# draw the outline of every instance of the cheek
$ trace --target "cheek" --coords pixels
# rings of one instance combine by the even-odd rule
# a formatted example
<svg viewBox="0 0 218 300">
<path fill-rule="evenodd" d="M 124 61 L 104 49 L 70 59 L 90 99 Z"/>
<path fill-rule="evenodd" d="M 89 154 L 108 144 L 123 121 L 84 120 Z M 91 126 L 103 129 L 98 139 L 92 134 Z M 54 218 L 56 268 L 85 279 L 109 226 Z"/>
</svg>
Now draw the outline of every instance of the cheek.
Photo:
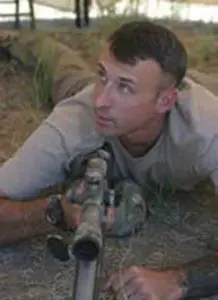
<svg viewBox="0 0 218 300">
<path fill-rule="evenodd" d="M 144 123 L 148 121 L 154 117 L 155 113 L 155 106 L 153 105 L 143 104 L 140 104 L 136 105 L 131 105 L 124 107 L 123 108 L 121 113 L 123 117 L 123 121 L 124 119 L 127 123 L 132 124 L 139 125 Z"/>
<path fill-rule="evenodd" d="M 121 99 L 118 97 L 117 97 L 114 102 L 113 108 L 112 109 L 112 113 L 116 118 L 124 120 L 129 118 L 130 117 L 131 107 L 125 100 L 126 99 Z"/>
<path fill-rule="evenodd" d="M 118 106 L 117 104 L 114 108 L 114 110 L 113 114 L 116 120 L 116 122 L 118 126 L 126 129 L 138 126 L 138 124 L 142 122 L 141 120 L 143 116 L 143 115 L 140 108 L 138 106 L 132 105 L 126 102 L 120 102 Z"/>
<path fill-rule="evenodd" d="M 95 84 L 94 88 L 92 93 L 94 101 L 99 97 L 101 93 L 101 89 L 99 85 L 100 84 Z"/>
<path fill-rule="evenodd" d="M 143 109 L 144 110 L 141 104 L 137 104 L 135 100 L 130 101 L 129 102 L 127 98 L 126 101 L 120 102 L 123 104 L 119 106 L 119 108 L 122 112 L 125 117 L 130 119 L 136 116 L 138 116 L 139 117 L 142 113 Z"/>
</svg>

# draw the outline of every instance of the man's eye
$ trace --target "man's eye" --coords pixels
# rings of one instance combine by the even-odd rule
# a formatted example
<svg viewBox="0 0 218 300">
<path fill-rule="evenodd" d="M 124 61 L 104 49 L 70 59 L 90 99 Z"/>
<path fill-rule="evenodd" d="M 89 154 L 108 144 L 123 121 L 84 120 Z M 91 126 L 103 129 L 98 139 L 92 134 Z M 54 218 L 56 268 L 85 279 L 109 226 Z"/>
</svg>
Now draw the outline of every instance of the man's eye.
<svg viewBox="0 0 218 300">
<path fill-rule="evenodd" d="M 105 84 L 107 82 L 107 78 L 105 73 L 103 71 L 99 70 L 96 71 L 98 72 L 96 72 L 98 76 L 99 80 L 100 78 L 101 83 Z"/>
<path fill-rule="evenodd" d="M 107 77 L 105 75 L 101 75 L 103 76 L 100 76 L 100 79 L 103 84 L 106 84 L 107 80 Z"/>
<path fill-rule="evenodd" d="M 121 93 L 128 94 L 133 94 L 134 92 L 133 88 L 128 85 L 124 83 L 120 83 L 119 85 L 119 89 L 123 92 Z"/>
</svg>

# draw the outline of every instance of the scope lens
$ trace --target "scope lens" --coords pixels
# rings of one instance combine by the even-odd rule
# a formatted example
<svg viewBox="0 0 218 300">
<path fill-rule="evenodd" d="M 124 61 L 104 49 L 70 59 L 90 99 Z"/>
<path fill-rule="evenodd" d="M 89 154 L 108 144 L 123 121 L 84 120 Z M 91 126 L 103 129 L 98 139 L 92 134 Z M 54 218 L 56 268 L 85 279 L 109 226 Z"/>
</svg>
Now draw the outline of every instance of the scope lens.
<svg viewBox="0 0 218 300">
<path fill-rule="evenodd" d="M 76 243 L 73 248 L 72 251 L 75 257 L 80 260 L 90 261 L 95 259 L 98 255 L 100 251 L 100 249 L 97 243 L 91 239 L 86 238 L 86 239 L 81 240 Z"/>
</svg>

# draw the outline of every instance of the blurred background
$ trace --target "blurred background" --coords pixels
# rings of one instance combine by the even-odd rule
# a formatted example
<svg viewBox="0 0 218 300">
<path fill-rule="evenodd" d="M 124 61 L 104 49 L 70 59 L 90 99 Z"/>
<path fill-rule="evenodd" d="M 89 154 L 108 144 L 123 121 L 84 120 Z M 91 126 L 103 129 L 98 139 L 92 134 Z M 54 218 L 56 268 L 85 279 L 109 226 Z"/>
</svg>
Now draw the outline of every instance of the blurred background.
<svg viewBox="0 0 218 300">
<path fill-rule="evenodd" d="M 135 14 L 159 19 L 166 18 L 172 18 L 181 21 L 201 21 L 205 23 L 218 23 L 218 0 L 181 0 L 176 1 L 154 0 L 94 0 L 90 0 L 90 5 L 89 12 L 90 18 L 94 20 L 103 16 L 113 15 L 122 16 Z M 70 24 L 76 17 L 76 0 L 14 0 L 0 0 L 0 26 L 7 27 L 11 26 L 14 20 L 14 16 L 16 12 L 16 3 L 19 4 L 20 19 L 25 27 L 25 21 L 28 21 L 31 15 L 30 13 L 30 5 L 33 5 L 33 11 L 36 22 L 40 27 L 41 22 L 48 20 L 53 20 L 62 21 L 62 24 Z M 83 1 L 78 0 L 81 10 L 83 10 Z"/>
</svg>

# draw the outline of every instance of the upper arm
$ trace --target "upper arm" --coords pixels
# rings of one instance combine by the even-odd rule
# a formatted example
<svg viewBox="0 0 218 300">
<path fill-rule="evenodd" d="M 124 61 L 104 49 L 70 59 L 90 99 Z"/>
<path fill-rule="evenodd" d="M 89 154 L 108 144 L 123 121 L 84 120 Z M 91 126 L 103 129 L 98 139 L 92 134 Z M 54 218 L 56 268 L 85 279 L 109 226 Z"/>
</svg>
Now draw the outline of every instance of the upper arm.
<svg viewBox="0 0 218 300">
<path fill-rule="evenodd" d="M 85 91 L 78 94 L 73 101 L 69 99 L 58 104 L 53 111 L 43 123 L 38 128 L 15 154 L 12 158 L 7 161 L 0 169 L 0 188 L 9 198 L 18 199 L 25 199 L 37 197 L 41 191 L 63 182 L 66 178 L 66 171 L 69 162 L 75 158 L 79 154 L 84 154 L 94 150 L 102 145 L 102 138 L 95 131 L 91 110 L 84 105 L 80 104 L 82 98 L 86 98 L 90 96 L 90 89 L 86 89 Z"/>
<path fill-rule="evenodd" d="M 64 168 L 64 164 L 67 159 L 67 155 L 63 145 L 61 137 L 56 129 L 43 122 L 31 136 L 27 140 L 19 150 L 7 161 L 0 167 L 0 195 L 7 196 L 8 198 L 21 200 L 30 198 L 37 197 L 41 191 L 62 182 L 65 178 Z"/>
<path fill-rule="evenodd" d="M 0 190 L 0 198 L 8 198 L 4 191 L 1 189 Z"/>
<path fill-rule="evenodd" d="M 198 172 L 200 176 L 201 177 L 205 178 L 209 178 L 211 179 L 214 186 L 214 190 L 218 195 L 218 136 L 214 136 L 213 141 L 206 145 L 205 149 L 198 162 L 197 167 Z"/>
<path fill-rule="evenodd" d="M 205 168 L 209 176 L 209 177 L 212 181 L 214 187 L 214 191 L 218 196 L 218 136 L 213 142 L 209 148 L 207 153 L 207 157 L 205 159 L 205 164 L 206 162 Z"/>
<path fill-rule="evenodd" d="M 218 195 L 218 167 L 217 170 L 214 171 L 211 175 L 211 177 L 214 187 L 215 194 Z"/>
</svg>

